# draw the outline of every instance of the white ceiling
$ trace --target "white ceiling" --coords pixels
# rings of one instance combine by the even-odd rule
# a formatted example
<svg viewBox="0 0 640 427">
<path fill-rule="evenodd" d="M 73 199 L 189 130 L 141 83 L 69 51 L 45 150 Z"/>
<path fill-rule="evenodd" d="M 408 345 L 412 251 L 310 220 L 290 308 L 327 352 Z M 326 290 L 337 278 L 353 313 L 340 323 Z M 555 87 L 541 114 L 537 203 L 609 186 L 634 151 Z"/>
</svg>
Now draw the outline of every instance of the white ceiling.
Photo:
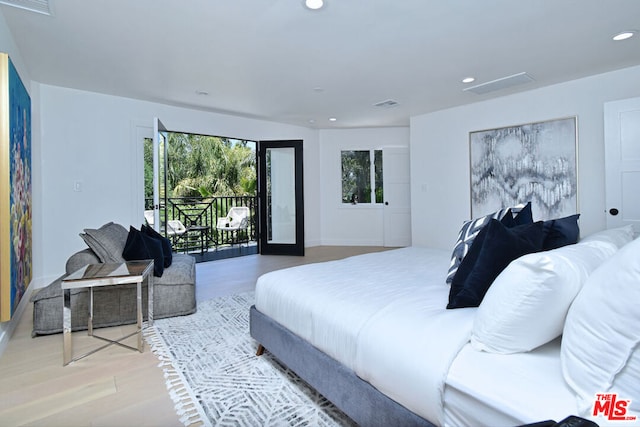
<svg viewBox="0 0 640 427">
<path fill-rule="evenodd" d="M 640 64 L 640 33 L 628 41 L 614 42 L 611 37 L 622 30 L 640 29 L 640 0 L 326 0 L 327 6 L 318 12 L 305 9 L 301 0 L 49 0 L 53 15 L 49 16 L 4 5 L 0 6 L 32 79 L 41 83 L 318 128 L 408 125 L 411 116 Z M 522 72 L 528 72 L 534 82 L 481 95 L 463 91 L 461 79 L 469 75 L 476 77 L 475 85 Z M 396 107 L 373 107 L 376 103 L 390 99 L 399 102 Z"/>
</svg>

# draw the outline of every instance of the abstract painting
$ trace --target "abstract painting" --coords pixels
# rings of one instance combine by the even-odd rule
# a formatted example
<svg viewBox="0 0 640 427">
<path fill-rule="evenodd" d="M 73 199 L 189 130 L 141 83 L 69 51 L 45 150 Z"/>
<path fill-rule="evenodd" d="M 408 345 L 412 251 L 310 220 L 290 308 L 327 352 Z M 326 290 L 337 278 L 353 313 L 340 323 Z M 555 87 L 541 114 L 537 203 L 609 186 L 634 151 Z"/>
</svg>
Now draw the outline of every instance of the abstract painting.
<svg viewBox="0 0 640 427">
<path fill-rule="evenodd" d="M 8 54 L 0 53 L 0 321 L 7 321 L 11 319 L 32 278 L 32 196 L 31 173 L 31 99 Z"/>
<path fill-rule="evenodd" d="M 532 201 L 533 220 L 544 220 L 567 216 L 577 212 L 577 117 L 570 117 L 546 121 L 481 131 L 470 132 L 471 212 L 472 218 L 488 214 L 502 208 Z"/>
</svg>

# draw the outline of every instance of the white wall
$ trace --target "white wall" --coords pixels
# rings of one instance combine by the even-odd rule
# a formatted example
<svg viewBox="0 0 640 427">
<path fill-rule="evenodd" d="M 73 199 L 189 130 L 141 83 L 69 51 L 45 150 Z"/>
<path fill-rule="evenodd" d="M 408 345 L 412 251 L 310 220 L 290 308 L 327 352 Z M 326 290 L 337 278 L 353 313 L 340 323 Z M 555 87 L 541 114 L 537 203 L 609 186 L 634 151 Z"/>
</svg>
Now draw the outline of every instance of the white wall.
<svg viewBox="0 0 640 427">
<path fill-rule="evenodd" d="M 142 154 L 139 135 L 150 134 L 154 117 L 159 117 L 168 130 L 232 137 L 253 140 L 302 139 L 304 143 L 304 181 L 306 194 L 320 194 L 318 131 L 306 128 L 206 112 L 34 83 L 36 95 L 34 105 L 40 118 L 40 126 L 34 138 L 40 141 L 40 164 L 34 164 L 34 169 L 41 169 L 42 183 L 34 186 L 34 197 L 41 199 L 41 224 L 34 246 L 34 276 L 41 279 L 37 286 L 45 285 L 53 278 L 63 273 L 66 260 L 73 252 L 87 247 L 78 234 L 85 228 L 95 228 L 110 220 L 127 226 L 142 224 Z M 310 197 L 305 200 L 305 224 L 306 244 L 311 245 L 320 240 L 319 200 Z M 73 191 L 76 180 L 82 182 L 82 192 Z"/>
<path fill-rule="evenodd" d="M 320 156 L 321 182 L 322 192 L 319 196 L 320 203 L 321 235 L 321 245 L 362 245 L 383 246 L 383 207 L 379 205 L 372 205 L 362 204 L 354 205 L 341 203 L 342 194 L 341 181 L 341 150 L 371 150 L 391 146 L 409 147 L 409 128 L 403 127 L 395 128 L 376 128 L 333 130 L 320 130 Z M 305 201 L 315 196 L 313 194 L 305 193 Z"/>
<path fill-rule="evenodd" d="M 605 228 L 605 202 L 603 104 L 608 101 L 640 96 L 640 66 L 621 70 L 483 102 L 414 117 L 410 121 L 412 228 L 413 245 L 438 247 L 448 249 L 452 247 L 462 222 L 470 218 L 469 131 L 473 131 L 572 116 L 578 116 L 578 201 L 582 236 Z"/>
</svg>

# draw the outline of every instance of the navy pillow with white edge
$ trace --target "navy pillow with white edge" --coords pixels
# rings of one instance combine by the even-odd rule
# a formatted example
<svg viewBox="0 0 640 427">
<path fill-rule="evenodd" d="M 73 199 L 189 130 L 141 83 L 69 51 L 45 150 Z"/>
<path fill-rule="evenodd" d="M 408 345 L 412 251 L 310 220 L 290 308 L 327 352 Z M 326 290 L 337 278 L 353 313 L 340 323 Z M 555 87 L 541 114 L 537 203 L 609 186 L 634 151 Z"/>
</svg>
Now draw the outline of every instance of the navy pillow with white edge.
<svg viewBox="0 0 640 427">
<path fill-rule="evenodd" d="M 478 235 L 468 253 L 461 263 L 451 285 L 448 309 L 479 306 L 487 291 L 497 276 L 508 266 L 510 262 L 523 255 L 542 250 L 543 235 L 542 233 L 543 221 L 508 228 L 499 221 L 492 219 L 489 223 Z"/>
</svg>

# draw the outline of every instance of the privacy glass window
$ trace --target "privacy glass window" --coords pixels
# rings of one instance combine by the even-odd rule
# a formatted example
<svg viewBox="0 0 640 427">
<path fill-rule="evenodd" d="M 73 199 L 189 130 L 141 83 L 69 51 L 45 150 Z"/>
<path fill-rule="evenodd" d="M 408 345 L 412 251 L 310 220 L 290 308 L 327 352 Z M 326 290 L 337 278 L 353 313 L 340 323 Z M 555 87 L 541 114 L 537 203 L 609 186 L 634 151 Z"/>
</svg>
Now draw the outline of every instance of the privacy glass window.
<svg viewBox="0 0 640 427">
<path fill-rule="evenodd" d="M 352 204 L 361 203 L 383 203 L 383 181 L 382 158 L 382 150 L 341 151 L 342 175 L 342 203 L 348 203 Z"/>
</svg>

